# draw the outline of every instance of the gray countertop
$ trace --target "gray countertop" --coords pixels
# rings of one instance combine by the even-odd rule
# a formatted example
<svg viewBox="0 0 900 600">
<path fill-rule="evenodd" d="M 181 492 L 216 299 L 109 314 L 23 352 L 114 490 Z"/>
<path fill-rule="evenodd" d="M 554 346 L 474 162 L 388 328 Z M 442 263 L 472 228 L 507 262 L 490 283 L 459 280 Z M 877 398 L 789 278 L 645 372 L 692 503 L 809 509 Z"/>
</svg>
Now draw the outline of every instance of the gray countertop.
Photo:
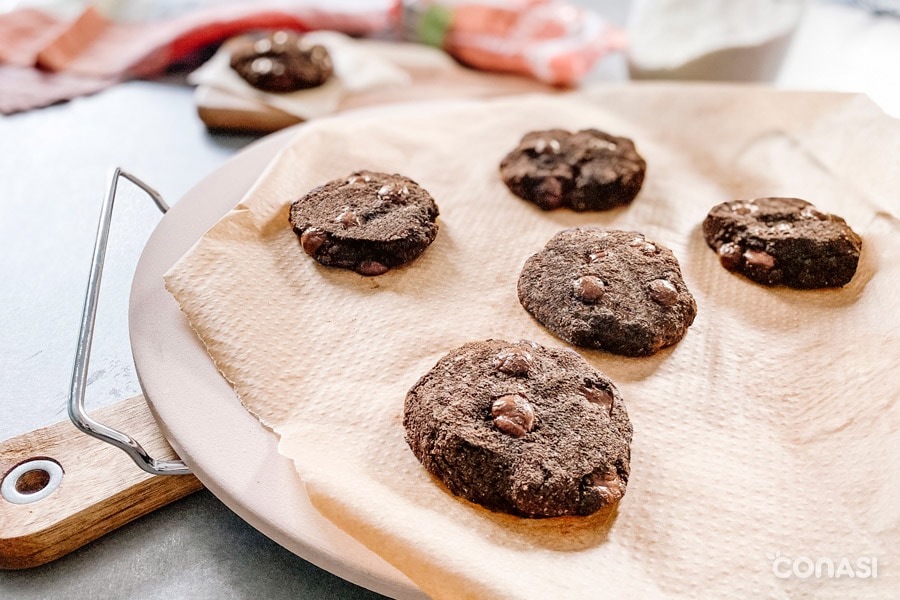
<svg viewBox="0 0 900 600">
<path fill-rule="evenodd" d="M 3 251 L 0 268 L 3 340 L 0 352 L 0 439 L 5 439 L 66 418 L 66 398 L 101 200 L 110 168 L 119 164 L 152 184 L 171 205 L 200 180 L 255 138 L 209 134 L 197 117 L 190 88 L 176 83 L 132 82 L 58 106 L 2 118 L 0 127 L 0 235 Z M 243 522 L 205 489 L 139 520 L 53 563 L 30 570 L 0 572 L 0 598 L 374 598 L 378 595 L 344 581 L 291 554 Z M 87 396 L 90 409 L 141 393 L 131 359 L 127 322 L 127 302 L 132 275 L 141 250 L 161 215 L 147 198 L 123 185 L 114 216 L 98 314 Z"/>
<path fill-rule="evenodd" d="M 255 138 L 210 134 L 196 116 L 191 89 L 178 81 L 124 83 L 98 94 L 53 107 L 0 118 L 0 332 L 0 441 L 63 419 L 78 328 L 100 206 L 110 168 L 119 165 L 144 179 L 172 203 Z M 278 546 L 243 522 L 207 491 L 201 491 L 128 525 L 49 565 L 24 571 L 0 572 L 0 598 L 361 598 L 378 596 L 321 570 Z M 785 88 L 866 92 L 890 114 L 900 117 L 900 20 L 874 16 L 844 5 L 822 2 L 811 5 L 773 85 Z M 114 217 L 87 390 L 89 407 L 94 408 L 140 393 L 131 359 L 127 327 L 127 304 L 130 282 L 140 252 L 161 215 L 136 191 L 124 190 Z M 593 80 L 620 81 L 627 77 L 622 58 L 615 56 L 598 67 Z"/>
</svg>

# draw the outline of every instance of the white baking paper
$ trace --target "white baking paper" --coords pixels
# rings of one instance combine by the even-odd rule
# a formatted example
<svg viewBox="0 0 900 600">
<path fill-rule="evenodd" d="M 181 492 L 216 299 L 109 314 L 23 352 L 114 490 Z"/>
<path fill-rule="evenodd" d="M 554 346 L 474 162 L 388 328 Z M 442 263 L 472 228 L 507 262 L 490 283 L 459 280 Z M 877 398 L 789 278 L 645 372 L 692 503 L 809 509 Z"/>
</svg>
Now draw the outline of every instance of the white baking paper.
<svg viewBox="0 0 900 600">
<path fill-rule="evenodd" d="M 433 598 L 649 598 L 657 597 L 892 598 L 900 595 L 900 320 L 899 126 L 861 96 L 786 92 L 739 86 L 650 84 L 602 87 L 570 96 L 535 96 L 320 121 L 302 128 L 236 209 L 214 226 L 166 276 L 166 283 L 244 406 L 280 436 L 280 451 L 293 459 L 311 500 L 321 513 L 407 575 Z M 564 345 L 530 317 L 517 302 L 515 285 L 522 263 L 557 231 L 580 224 L 637 230 L 674 250 L 699 307 L 697 319 L 682 342 L 649 358 L 626 358 L 595 351 L 579 351 L 618 384 L 633 422 L 632 469 L 626 495 L 610 518 L 529 520 L 494 514 L 452 496 L 424 471 L 404 443 L 402 410 L 405 393 L 445 352 L 470 340 L 496 338 Z M 404 173 L 429 190 L 441 208 L 439 236 L 413 264 L 374 278 L 320 266 L 303 253 L 287 221 L 289 203 L 313 187 L 361 168 Z M 722 201 L 773 195 L 798 196 L 842 217 L 864 238 L 859 271 L 843 289 L 803 291 L 761 286 L 724 270 L 702 238 L 700 225 L 710 207 Z M 498 163 L 526 131 L 550 127 L 595 127 L 632 138 L 649 165 L 644 188 L 631 206 L 601 213 L 544 212 L 510 194 L 499 178 Z"/>
</svg>

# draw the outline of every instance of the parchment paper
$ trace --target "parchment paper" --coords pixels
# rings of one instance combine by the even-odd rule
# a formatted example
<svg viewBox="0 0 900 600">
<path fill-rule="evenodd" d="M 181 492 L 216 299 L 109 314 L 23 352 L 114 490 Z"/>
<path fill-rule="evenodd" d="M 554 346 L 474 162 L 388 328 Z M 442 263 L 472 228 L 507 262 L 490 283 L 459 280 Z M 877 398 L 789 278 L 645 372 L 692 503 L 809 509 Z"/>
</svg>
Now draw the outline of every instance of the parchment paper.
<svg viewBox="0 0 900 600">
<path fill-rule="evenodd" d="M 303 127 L 235 210 L 219 221 L 166 276 L 166 283 L 245 406 L 280 436 L 280 452 L 292 458 L 317 510 L 396 566 L 434 598 L 761 597 L 896 597 L 900 592 L 900 375 L 898 171 L 900 127 L 861 96 L 780 92 L 761 88 L 649 84 L 599 88 L 572 96 L 525 97 L 323 121 Z M 683 342 L 652 357 L 637 359 L 579 350 L 618 384 L 634 424 L 632 475 L 624 498 L 610 518 L 530 520 L 493 514 L 450 495 L 423 470 L 405 444 L 401 417 L 405 392 L 447 351 L 469 340 L 495 338 L 565 345 L 532 320 L 517 302 L 515 281 L 524 260 L 561 229 L 583 223 L 638 230 L 675 251 L 700 311 Z M 362 168 L 405 173 L 430 191 L 441 208 L 437 241 L 413 264 L 373 279 L 321 266 L 304 255 L 287 221 L 289 203 L 312 187 Z M 765 288 L 724 270 L 703 240 L 699 226 L 710 207 L 721 201 L 771 195 L 799 196 L 843 217 L 864 239 L 859 271 L 844 289 L 813 291 Z M 498 177 L 497 164 L 526 131 L 552 127 L 595 127 L 633 138 L 649 164 L 644 188 L 632 206 L 603 213 L 543 212 L 510 194 Z M 825 559 L 853 564 L 829 578 Z M 875 559 L 875 577 L 857 565 Z M 826 565 L 807 576 L 806 560 Z"/>
</svg>

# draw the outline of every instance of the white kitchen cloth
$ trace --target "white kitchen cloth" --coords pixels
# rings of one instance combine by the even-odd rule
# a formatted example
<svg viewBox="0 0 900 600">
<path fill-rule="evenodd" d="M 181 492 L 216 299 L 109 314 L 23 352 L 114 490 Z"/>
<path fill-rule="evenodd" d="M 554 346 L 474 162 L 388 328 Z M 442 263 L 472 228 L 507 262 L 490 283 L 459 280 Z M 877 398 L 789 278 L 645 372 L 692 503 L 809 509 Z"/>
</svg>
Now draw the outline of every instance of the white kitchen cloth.
<svg viewBox="0 0 900 600">
<path fill-rule="evenodd" d="M 862 96 L 779 91 L 746 86 L 647 84 L 599 87 L 579 94 L 524 97 L 327 120 L 303 126 L 240 204 L 205 235 L 166 275 L 166 285 L 245 406 L 280 437 L 279 451 L 292 459 L 314 506 L 325 516 L 396 567 L 434 598 L 618 598 L 655 597 L 896 598 L 900 592 L 900 329 L 899 125 Z M 631 473 L 626 495 L 610 519 L 523 519 L 491 513 L 451 495 L 424 471 L 405 444 L 401 419 L 405 393 L 445 352 L 470 340 L 497 338 L 566 346 L 531 318 L 518 303 L 515 283 L 524 260 L 561 229 L 581 224 L 636 230 L 674 250 L 699 308 L 697 319 L 682 342 L 649 358 L 631 358 L 578 350 L 619 386 L 634 426 Z M 359 169 L 401 172 L 428 189 L 441 208 L 437 240 L 413 263 L 373 279 L 320 265 L 304 254 L 288 222 L 289 204 L 311 188 Z M 806 291 L 764 287 L 726 271 L 702 239 L 701 222 L 712 205 L 729 199 L 796 195 L 843 217 L 864 238 L 860 266 L 852 282 L 842 289 Z M 528 130 L 595 127 L 632 138 L 648 163 L 644 188 L 631 206 L 601 213 L 543 212 L 511 194 L 499 178 L 498 163 Z"/>
</svg>

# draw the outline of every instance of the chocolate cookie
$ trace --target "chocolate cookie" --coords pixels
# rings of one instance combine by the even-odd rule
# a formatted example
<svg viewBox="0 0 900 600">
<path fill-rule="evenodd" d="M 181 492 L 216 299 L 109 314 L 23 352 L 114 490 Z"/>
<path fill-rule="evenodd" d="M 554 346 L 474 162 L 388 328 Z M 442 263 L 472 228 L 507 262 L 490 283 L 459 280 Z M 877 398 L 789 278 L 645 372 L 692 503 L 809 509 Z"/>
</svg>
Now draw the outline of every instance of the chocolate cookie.
<svg viewBox="0 0 900 600">
<path fill-rule="evenodd" d="M 237 73 L 253 87 L 269 92 L 282 93 L 317 87 L 326 82 L 333 73 L 332 61 L 325 47 L 306 42 L 302 36 L 290 31 L 277 31 L 254 41 L 247 41 L 233 50 L 230 65 Z"/>
<path fill-rule="evenodd" d="M 500 165 L 501 177 L 513 193 L 545 210 L 568 207 L 576 211 L 604 210 L 631 203 L 640 190 L 645 176 L 646 164 L 630 139 L 611 135 L 595 129 L 584 130 L 574 133 L 559 129 L 527 133 L 518 146 L 503 159 Z"/>
<path fill-rule="evenodd" d="M 436 219 L 439 213 L 437 205 L 427 191 L 406 176 L 365 171 L 358 171 L 345 178 L 334 180 L 312 190 L 291 205 L 289 219 L 294 231 L 299 237 L 303 250 L 323 265 L 350 269 L 364 275 L 380 275 L 392 268 L 408 263 L 420 255 L 435 238 L 438 230 Z"/>
<path fill-rule="evenodd" d="M 648 240 L 641 233 L 591 228 L 574 228 L 559 232 L 546 245 L 544 249 L 527 260 L 518 279 L 518 297 L 524 308 L 556 335 L 578 346 L 605 350 L 627 356 L 650 355 L 681 340 L 696 316 L 697 306 L 682 277 L 678 261 L 670 250 L 659 244 Z"/>
<path fill-rule="evenodd" d="M 549 348 L 525 341 L 513 343 L 497 340 L 470 342 L 446 355 L 410 389 L 404 402 L 404 423 L 407 443 L 426 470 L 444 483 L 451 492 L 494 511 L 527 517 L 585 516 L 621 500 L 629 477 L 632 428 L 622 398 L 610 379 L 589 365 L 579 354 L 567 349 Z"/>
<path fill-rule="evenodd" d="M 721 263 L 728 270 L 743 274 L 753 281 L 767 285 L 783 285 L 800 289 L 807 289 L 844 286 L 855 274 L 863 240 L 840 217 L 820 212 L 810 203 L 801 199 L 772 197 L 746 201 L 729 201 L 713 207 L 703 223 L 703 232 L 708 245 L 717 252 Z"/>
</svg>

